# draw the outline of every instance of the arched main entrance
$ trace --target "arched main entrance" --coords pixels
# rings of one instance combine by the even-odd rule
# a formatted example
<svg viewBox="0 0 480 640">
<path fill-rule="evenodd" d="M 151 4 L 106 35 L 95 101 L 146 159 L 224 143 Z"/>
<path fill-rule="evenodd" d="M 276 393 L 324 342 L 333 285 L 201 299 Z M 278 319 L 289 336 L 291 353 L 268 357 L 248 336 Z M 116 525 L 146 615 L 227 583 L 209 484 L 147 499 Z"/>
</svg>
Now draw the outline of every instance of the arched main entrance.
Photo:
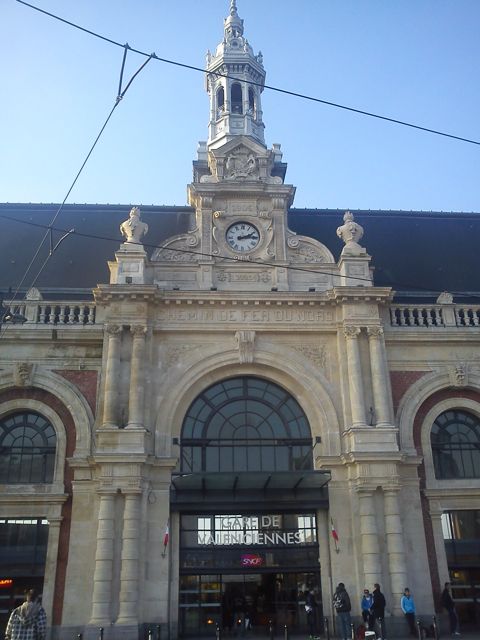
<svg viewBox="0 0 480 640">
<path fill-rule="evenodd" d="M 328 507 L 327 484 L 330 477 L 328 472 L 314 471 L 311 430 L 306 415 L 295 398 L 279 385 L 256 376 L 238 376 L 218 382 L 204 390 L 191 404 L 184 418 L 181 435 L 181 472 L 173 478 L 172 509 L 180 513 L 180 567 L 179 626 L 181 635 L 212 634 L 212 626 L 217 624 L 230 633 L 264 633 L 271 623 L 279 628 L 302 629 L 306 628 L 305 597 L 312 590 L 321 606 L 320 574 L 316 510 Z M 322 618 L 320 605 L 316 612 L 318 620 Z"/>
</svg>

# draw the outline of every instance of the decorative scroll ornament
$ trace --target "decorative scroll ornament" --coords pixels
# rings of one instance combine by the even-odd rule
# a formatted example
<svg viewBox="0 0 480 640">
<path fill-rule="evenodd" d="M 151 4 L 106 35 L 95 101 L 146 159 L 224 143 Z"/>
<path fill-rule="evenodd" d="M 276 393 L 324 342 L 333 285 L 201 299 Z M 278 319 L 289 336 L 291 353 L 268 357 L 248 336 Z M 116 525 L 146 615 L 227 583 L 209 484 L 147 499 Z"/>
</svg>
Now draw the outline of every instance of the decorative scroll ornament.
<svg viewBox="0 0 480 640">
<path fill-rule="evenodd" d="M 124 221 L 120 226 L 121 234 L 126 238 L 125 243 L 128 244 L 141 244 L 141 239 L 148 231 L 148 225 L 140 220 L 140 211 L 139 207 L 133 207 L 130 211 L 128 220 Z"/>
<path fill-rule="evenodd" d="M 20 387 L 29 387 L 33 385 L 33 377 L 34 365 L 30 363 L 22 362 L 20 363 L 16 363 L 14 367 L 14 380 L 15 386 Z"/>
<path fill-rule="evenodd" d="M 345 244 L 345 246 L 342 251 L 342 256 L 350 255 L 355 256 L 361 255 L 366 253 L 365 249 L 358 244 L 359 240 L 363 237 L 363 227 L 354 221 L 354 217 L 352 213 L 348 211 L 346 211 L 343 218 L 345 224 L 337 228 L 337 236 L 342 239 Z"/>
<path fill-rule="evenodd" d="M 239 362 L 242 364 L 249 364 L 254 361 L 255 337 L 255 331 L 249 330 L 242 330 L 235 333 L 235 339 L 236 339 L 239 352 Z"/>
</svg>

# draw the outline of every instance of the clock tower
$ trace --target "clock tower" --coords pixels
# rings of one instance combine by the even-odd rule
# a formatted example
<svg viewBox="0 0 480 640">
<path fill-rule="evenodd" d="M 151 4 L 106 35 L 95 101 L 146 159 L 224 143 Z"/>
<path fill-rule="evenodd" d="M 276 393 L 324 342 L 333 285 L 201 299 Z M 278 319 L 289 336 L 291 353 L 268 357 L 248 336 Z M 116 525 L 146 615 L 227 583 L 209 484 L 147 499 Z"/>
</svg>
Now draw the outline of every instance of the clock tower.
<svg viewBox="0 0 480 640">
<path fill-rule="evenodd" d="M 244 33 L 244 24 L 237 11 L 236 0 L 231 0 L 229 15 L 225 18 L 223 39 L 213 53 L 207 52 L 205 85 L 210 101 L 208 141 L 199 143 L 197 159 L 193 163 L 193 181 L 188 188 L 188 200 L 196 212 L 189 233 L 172 238 L 153 254 L 151 261 L 164 264 L 164 269 L 158 264 L 155 282 L 163 288 L 262 292 L 271 290 L 290 291 L 326 290 L 332 286 L 335 268 L 333 256 L 325 246 L 313 239 L 297 235 L 287 227 L 287 213 L 294 200 L 295 187 L 285 183 L 286 168 L 279 143 L 268 149 L 265 143 L 261 97 L 266 76 L 261 52 L 255 54 Z M 308 263 L 309 268 L 288 269 L 292 263 Z M 176 262 L 175 273 L 166 267 Z"/>
</svg>

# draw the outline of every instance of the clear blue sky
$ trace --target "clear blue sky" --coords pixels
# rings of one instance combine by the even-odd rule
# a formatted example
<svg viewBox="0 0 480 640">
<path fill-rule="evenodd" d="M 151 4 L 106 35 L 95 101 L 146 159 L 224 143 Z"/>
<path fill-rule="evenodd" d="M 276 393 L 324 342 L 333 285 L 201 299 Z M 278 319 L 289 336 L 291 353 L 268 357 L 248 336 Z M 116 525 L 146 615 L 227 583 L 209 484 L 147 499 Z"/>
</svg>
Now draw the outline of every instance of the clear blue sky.
<svg viewBox="0 0 480 640">
<path fill-rule="evenodd" d="M 245 34 L 256 51 L 262 51 L 269 84 L 480 140 L 480 37 L 480 1 L 469 0 L 238 0 L 238 13 L 245 20 Z M 3 0 L 0 15 L 1 122 L 0 200 L 12 202 L 61 202 L 112 105 L 117 91 L 122 50 L 62 24 L 12 0 Z M 280 142 L 288 165 L 287 180 L 297 186 L 296 207 L 480 211 L 480 147 L 423 133 L 265 90 L 262 98 L 267 143 Z M 132 85 L 113 117 L 68 202 L 186 205 L 186 185 L 191 179 L 197 141 L 206 139 L 209 108 L 202 74 L 152 61 Z M 214 49 L 223 35 L 223 18 L 229 13 L 227 0 L 30 0 L 42 8 L 133 47 L 203 68 L 207 48 Z M 128 58 L 127 75 L 137 69 L 144 59 L 133 54 Z"/>
</svg>

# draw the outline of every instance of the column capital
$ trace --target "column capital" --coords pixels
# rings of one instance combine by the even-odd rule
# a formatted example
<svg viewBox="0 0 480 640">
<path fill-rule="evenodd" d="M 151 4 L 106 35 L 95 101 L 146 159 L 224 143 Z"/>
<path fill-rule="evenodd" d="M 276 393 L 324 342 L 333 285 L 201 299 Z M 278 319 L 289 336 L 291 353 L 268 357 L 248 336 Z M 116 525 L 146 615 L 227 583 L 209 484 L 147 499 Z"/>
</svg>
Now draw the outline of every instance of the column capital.
<svg viewBox="0 0 480 640">
<path fill-rule="evenodd" d="M 369 338 L 376 338 L 378 339 L 382 337 L 384 333 L 383 327 L 377 326 L 370 326 L 365 329 L 367 329 L 367 333 Z"/>
<path fill-rule="evenodd" d="M 132 334 L 134 338 L 141 338 L 145 336 L 147 332 L 147 326 L 145 325 L 139 324 L 135 324 L 130 326 L 130 331 Z"/>
<path fill-rule="evenodd" d="M 401 489 L 400 485 L 397 485 L 392 484 L 388 485 L 383 485 L 383 491 L 385 495 L 390 494 L 394 495 L 398 495 Z"/>
<path fill-rule="evenodd" d="M 120 334 L 122 330 L 122 326 L 120 325 L 110 323 L 105 325 L 105 330 L 107 334 L 111 336 L 115 336 Z"/>
<path fill-rule="evenodd" d="M 361 332 L 361 328 L 353 325 L 345 325 L 343 328 L 345 337 L 348 339 L 356 339 L 360 333 Z"/>
</svg>

